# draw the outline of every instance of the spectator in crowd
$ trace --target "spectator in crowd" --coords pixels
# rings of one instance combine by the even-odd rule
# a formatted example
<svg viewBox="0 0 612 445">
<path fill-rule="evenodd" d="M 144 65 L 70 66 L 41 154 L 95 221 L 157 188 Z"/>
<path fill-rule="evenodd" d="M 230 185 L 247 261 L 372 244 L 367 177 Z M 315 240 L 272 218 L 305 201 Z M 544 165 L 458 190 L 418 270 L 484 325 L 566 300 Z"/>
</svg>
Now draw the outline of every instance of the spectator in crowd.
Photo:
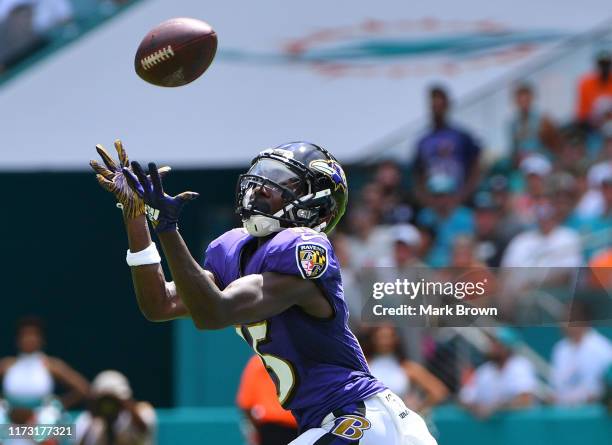
<svg viewBox="0 0 612 445">
<path fill-rule="evenodd" d="M 594 164 L 588 169 L 587 178 L 588 189 L 584 194 L 580 202 L 577 206 L 577 211 L 580 216 L 587 217 L 598 217 L 604 214 L 605 210 L 605 204 L 601 189 L 603 181 L 612 175 L 612 121 L 602 129 L 601 135 L 603 141 L 599 161 Z"/>
<path fill-rule="evenodd" d="M 596 216 L 588 217 L 582 217 L 576 214 L 570 221 L 572 224 L 568 225 L 579 231 L 582 238 L 584 253 L 585 258 L 589 259 L 602 250 L 612 245 L 612 170 L 605 175 L 601 177 L 599 191 L 601 198 L 601 209 Z"/>
<path fill-rule="evenodd" d="M 431 249 L 436 238 L 436 234 L 433 227 L 426 226 L 422 225 L 415 225 L 415 228 L 419 231 L 420 237 L 420 245 L 418 249 L 417 256 L 423 261 L 427 258 Z"/>
<path fill-rule="evenodd" d="M 601 198 L 601 202 L 599 207 L 593 215 L 605 218 L 610 218 L 612 215 L 612 204 L 610 194 L 610 184 L 612 181 L 612 165 L 610 168 L 602 163 L 600 171 L 593 172 L 597 174 L 593 181 L 597 181 L 595 186 L 598 187 Z"/>
<path fill-rule="evenodd" d="M 418 225 L 431 228 L 436 234 L 435 239 L 426 259 L 428 265 L 436 267 L 449 265 L 453 240 L 460 235 L 472 235 L 474 231 L 474 223 L 472 211 L 465 207 L 459 206 L 455 196 L 457 184 L 452 176 L 437 174 L 428 179 L 428 188 L 431 198 L 431 207 L 422 209 L 417 218 Z"/>
<path fill-rule="evenodd" d="M 504 228 L 502 221 L 502 212 L 492 194 L 487 191 L 477 193 L 474 199 L 475 245 L 475 259 L 484 264 L 490 267 L 499 267 L 503 253 L 509 241 L 509 240 L 503 232 Z"/>
<path fill-rule="evenodd" d="M 567 325 L 563 328 L 565 337 L 554 346 L 552 354 L 551 377 L 551 382 L 554 392 L 554 403 L 566 405 L 575 405 L 595 402 L 601 400 L 604 394 L 604 374 L 612 363 L 612 342 L 591 327 L 589 321 L 589 315 L 584 304 L 575 301 L 571 306 Z"/>
<path fill-rule="evenodd" d="M 71 406 L 80 401 L 88 392 L 88 384 L 86 380 L 59 359 L 45 355 L 42 351 L 44 344 L 43 324 L 39 319 L 32 317 L 20 320 L 17 329 L 17 348 L 19 353 L 17 357 L 10 357 L 0 360 L 0 377 L 2 377 L 2 394 L 6 401 L 0 403 L 0 424 L 12 423 L 19 425 L 54 425 L 65 422 L 66 416 L 62 402 L 54 396 L 54 382 L 59 383 L 69 390 L 62 399 L 67 406 Z M 25 444 L 43 443 L 47 445 L 54 445 L 58 442 L 51 440 L 43 440 L 45 436 L 38 436 L 37 440 L 23 440 L 18 443 Z"/>
<path fill-rule="evenodd" d="M 385 217 L 385 213 L 388 209 L 385 203 L 386 202 L 381 185 L 375 182 L 370 182 L 365 184 L 360 193 L 360 201 L 363 207 L 365 207 L 372 215 L 374 224 L 378 225 L 382 223 Z"/>
<path fill-rule="evenodd" d="M 377 166 L 373 181 L 378 184 L 382 189 L 384 194 L 388 199 L 392 199 L 391 204 L 395 204 L 400 201 L 400 198 L 403 193 L 401 188 L 402 174 L 399 166 L 394 160 L 384 160 Z"/>
<path fill-rule="evenodd" d="M 399 165 L 395 162 L 391 160 L 385 160 L 378 165 L 372 184 L 375 184 L 380 193 L 377 198 L 379 201 L 378 205 L 380 209 L 381 216 L 380 221 L 385 224 L 393 224 L 403 222 L 408 222 L 412 217 L 412 210 L 408 203 L 409 199 L 406 193 L 402 187 L 402 173 Z"/>
<path fill-rule="evenodd" d="M 421 235 L 418 229 L 410 223 L 392 225 L 389 232 L 393 242 L 392 249 L 389 255 L 380 259 L 377 266 L 382 267 L 392 267 L 396 269 L 398 274 L 402 274 L 409 271 L 415 267 L 426 267 L 425 263 L 419 258 L 419 254 L 421 247 Z"/>
<path fill-rule="evenodd" d="M 39 318 L 29 317 L 19 321 L 17 328 L 17 342 L 18 356 L 0 359 L 0 377 L 3 377 L 2 384 L 3 395 L 11 405 L 36 407 L 48 402 L 53 396 L 56 382 L 69 390 L 61 399 L 63 406 L 69 408 L 77 404 L 84 399 L 88 392 L 89 386 L 87 380 L 63 361 L 58 358 L 46 355 L 43 351 L 45 340 L 43 324 Z"/>
<path fill-rule="evenodd" d="M 477 258 L 476 249 L 477 244 L 472 236 L 462 235 L 455 238 L 452 248 L 451 261 L 450 267 L 436 271 L 439 278 L 435 281 L 455 283 L 465 289 L 466 283 L 472 283 L 474 288 L 483 287 L 484 293 L 481 295 L 477 294 L 471 295 L 468 293 L 461 295 L 446 296 L 446 303 L 438 303 L 454 305 L 459 301 L 457 297 L 463 301 L 470 301 L 469 305 L 476 306 L 488 304 L 489 298 L 493 295 L 496 284 L 496 276 L 491 272 L 486 264 Z M 441 301 L 445 301 L 444 297 Z"/>
<path fill-rule="evenodd" d="M 443 87 L 437 86 L 430 89 L 431 125 L 430 131 L 418 141 L 416 149 L 416 157 L 414 165 L 414 170 L 416 182 L 416 198 L 424 205 L 430 205 L 430 195 L 427 188 L 428 181 L 435 175 L 444 175 L 451 178 L 456 187 L 453 194 L 458 203 L 463 202 L 475 189 L 478 183 L 480 172 L 479 166 L 481 149 L 469 133 L 449 123 L 448 116 L 450 105 L 449 95 Z"/>
<path fill-rule="evenodd" d="M 526 188 L 525 192 L 517 194 L 514 198 L 512 204 L 514 212 L 518 217 L 523 225 L 528 225 L 536 222 L 535 210 L 545 193 L 546 178 L 552 171 L 552 165 L 546 158 L 540 155 L 533 155 L 524 159 L 519 166 L 525 180 Z"/>
<path fill-rule="evenodd" d="M 388 228 L 377 224 L 377 219 L 373 210 L 365 206 L 357 206 L 350 214 L 349 222 L 351 227 L 351 235 L 349 238 L 350 252 L 350 266 L 356 269 L 364 267 L 371 267 L 375 266 L 378 259 L 385 256 L 391 251 L 392 241 Z"/>
<path fill-rule="evenodd" d="M 536 228 L 522 232 L 511 240 L 503 256 L 501 263 L 502 267 L 546 267 L 550 268 L 559 267 L 575 268 L 582 264 L 582 251 L 580 237 L 576 231 L 560 225 L 558 209 L 553 205 L 553 201 L 550 196 L 540 198 L 534 208 L 537 224 Z"/>
<path fill-rule="evenodd" d="M 486 268 L 484 263 L 477 259 L 475 251 L 475 243 L 473 237 L 465 235 L 462 235 L 455 238 L 452 245 L 451 261 L 450 266 L 457 269 Z"/>
<path fill-rule="evenodd" d="M 255 355 L 248 362 L 242 374 L 237 396 L 237 405 L 244 413 L 248 423 L 245 431 L 249 444 L 256 445 L 286 445 L 297 437 L 297 423 L 291 412 L 283 409 L 279 403 L 275 386 L 259 356 Z"/>
<path fill-rule="evenodd" d="M 504 314 L 516 317 L 516 321 L 524 323 L 532 322 L 540 317 L 541 311 L 535 310 L 542 287 L 546 287 L 570 292 L 569 283 L 576 277 L 576 269 L 583 264 L 583 249 L 580 237 L 577 231 L 560 225 L 560 215 L 550 196 L 546 196 L 539 201 L 535 208 L 537 226 L 518 234 L 510 242 L 501 260 L 500 290 L 496 296 Z"/>
<path fill-rule="evenodd" d="M 512 238 L 518 233 L 524 229 L 524 224 L 516 213 L 514 207 L 514 201 L 510 191 L 510 185 L 507 177 L 501 174 L 497 174 L 490 177 L 486 182 L 484 191 L 490 191 L 495 206 L 498 210 L 499 218 L 499 224 L 497 229 L 501 238 L 508 240 Z"/>
<path fill-rule="evenodd" d="M 589 147 L 589 134 L 582 127 L 572 124 L 561 130 L 561 136 L 560 145 L 557 158 L 555 160 L 555 171 L 568 171 L 586 160 L 589 161 L 597 157 L 593 146 Z"/>
<path fill-rule="evenodd" d="M 566 172 L 561 172 L 551 176 L 552 189 L 554 192 L 553 201 L 559 213 L 559 219 L 564 226 L 574 230 L 580 235 L 584 258 L 588 259 L 593 256 L 596 252 L 607 246 L 612 240 L 612 227 L 612 220 L 606 223 L 606 217 L 596 217 L 580 214 L 577 207 L 579 200 L 580 188 L 585 186 L 580 184 L 587 181 L 584 177 L 578 181 L 576 177 Z"/>
<path fill-rule="evenodd" d="M 612 290 L 612 247 L 609 247 L 597 253 L 589 260 L 589 266 L 591 273 L 591 281 L 590 286 L 594 289 L 601 289 Z"/>
<path fill-rule="evenodd" d="M 7 425 L 17 425 L 21 427 L 50 426 L 54 426 L 69 423 L 71 418 L 63 411 L 62 405 L 58 403 L 49 403 L 32 409 L 28 406 L 10 405 L 8 402 L 0 400 L 0 423 L 4 428 L 3 435 L 7 433 L 6 428 Z M 42 431 L 38 434 L 34 433 L 32 438 L 14 438 L 3 441 L 0 440 L 0 444 L 5 445 L 62 445 L 66 442 L 61 442 L 57 438 L 51 437 L 49 433 Z"/>
<path fill-rule="evenodd" d="M 97 375 L 92 384 L 88 409 L 77 417 L 75 428 L 76 444 L 81 445 L 154 445 L 157 421 L 155 410 L 148 402 L 136 401 L 132 398 L 132 390 L 126 377 L 118 371 L 112 370 L 106 370 Z"/>
<path fill-rule="evenodd" d="M 601 213 L 603 206 L 603 199 L 601 195 L 599 179 L 595 180 L 590 179 L 588 173 L 591 169 L 589 165 L 588 161 L 583 161 L 567 171 L 572 174 L 576 182 L 576 190 L 577 194 L 576 201 L 576 205 L 574 211 L 576 217 L 581 219 L 594 217 Z M 609 171 L 612 172 L 612 167 Z"/>
<path fill-rule="evenodd" d="M 578 185 L 577 181 L 573 175 L 566 171 L 561 171 L 550 176 L 548 179 L 549 184 L 547 186 L 554 191 L 552 198 L 554 205 L 556 208 L 559 216 L 559 220 L 566 226 L 579 231 L 579 222 L 580 218 L 576 215 L 575 210 L 578 197 Z"/>
<path fill-rule="evenodd" d="M 464 282 L 468 281 L 477 282 L 484 280 L 489 281 L 493 280 L 494 276 L 489 270 L 487 265 L 477 257 L 476 250 L 476 242 L 472 236 L 462 235 L 455 238 L 452 249 L 451 259 L 450 269 L 457 279 Z"/>
<path fill-rule="evenodd" d="M 611 74 L 612 62 L 612 53 L 608 50 L 602 50 L 597 54 L 596 59 L 595 71 L 591 73 L 586 74 L 579 80 L 576 113 L 577 119 L 584 123 L 588 123 L 592 118 L 596 103 L 601 98 L 607 96 L 612 96 L 612 78 Z"/>
<path fill-rule="evenodd" d="M 496 328 L 495 335 L 490 338 L 490 347 L 487 361 L 476 369 L 470 379 L 462 388 L 459 394 L 460 403 L 477 417 L 486 419 L 497 411 L 511 409 L 524 409 L 534 404 L 538 383 L 535 370 L 531 363 L 524 357 L 515 352 L 519 342 L 518 334 L 510 328 Z"/>
<path fill-rule="evenodd" d="M 422 240 L 421 234 L 415 226 L 406 223 L 392 226 L 390 232 L 393 242 L 391 253 L 381 259 L 373 279 L 378 282 L 393 282 L 397 279 L 404 279 L 416 282 L 430 275 L 426 265 L 419 256 Z M 410 322 L 399 326 L 399 334 L 404 353 L 419 362 L 422 357 L 422 331 L 413 327 Z"/>
<path fill-rule="evenodd" d="M 533 107 L 534 93 L 533 89 L 530 84 L 523 83 L 516 86 L 514 93 L 516 112 L 510 123 L 510 152 L 512 156 L 514 166 L 518 166 L 523 159 L 528 156 L 534 154 L 539 154 L 550 158 L 558 146 L 558 137 L 556 128 L 551 119 L 537 110 Z"/>
<path fill-rule="evenodd" d="M 448 395 L 448 390 L 442 382 L 421 365 L 406 358 L 396 329 L 390 325 L 384 325 L 372 329 L 369 333 L 369 337 L 366 347 L 366 354 L 371 373 L 405 401 L 410 408 L 418 412 L 424 412 L 433 406 L 442 402 Z"/>
</svg>

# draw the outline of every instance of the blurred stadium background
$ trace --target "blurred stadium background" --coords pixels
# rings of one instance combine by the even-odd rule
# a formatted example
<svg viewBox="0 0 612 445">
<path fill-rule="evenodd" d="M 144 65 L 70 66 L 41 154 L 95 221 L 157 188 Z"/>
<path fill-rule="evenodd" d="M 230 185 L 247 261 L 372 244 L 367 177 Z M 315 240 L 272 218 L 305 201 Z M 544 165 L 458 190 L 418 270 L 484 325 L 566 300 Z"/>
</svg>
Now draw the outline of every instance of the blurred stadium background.
<svg viewBox="0 0 612 445">
<path fill-rule="evenodd" d="M 101 192 L 87 166 L 97 142 L 107 146 L 120 137 L 132 159 L 173 166 L 166 189 L 200 191 L 201 197 L 185 211 L 181 230 L 195 258 L 201 258 L 208 242 L 237 223 L 233 211 L 235 180 L 258 150 L 290 140 L 308 139 L 327 147 L 346 165 L 351 189 L 349 212 L 334 239 L 343 253 L 349 303 L 359 311 L 359 276 L 363 268 L 398 262 L 398 242 L 410 247 L 413 261 L 434 266 L 465 265 L 492 268 L 505 265 L 590 267 L 612 263 L 612 79 L 594 87 L 583 77 L 609 62 L 612 49 L 612 12 L 607 1 L 557 2 L 432 1 L 419 3 L 312 0 L 306 3 L 175 0 L 0 0 L 0 101 L 1 155 L 3 304 L 0 326 L 0 357 L 15 355 L 16 321 L 35 314 L 45 322 L 47 354 L 60 358 L 90 380 L 105 369 L 116 369 L 128 377 L 136 399 L 149 401 L 157 410 L 157 444 L 219 443 L 231 445 L 246 443 L 240 428 L 242 415 L 234 403 L 241 373 L 251 353 L 233 330 L 199 333 L 188 320 L 156 325 L 145 320 L 138 311 L 124 257 L 127 242 L 111 197 Z M 528 359 L 539 379 L 530 404 L 480 419 L 459 405 L 461 387 L 486 356 L 488 339 L 481 328 L 432 328 L 399 334 L 408 341 L 403 352 L 446 384 L 449 396 L 427 415 L 440 444 L 609 443 L 612 432 L 603 372 L 596 395 L 565 404 L 555 397 L 553 348 L 565 335 L 558 327 L 516 328 L 512 350 Z M 210 70 L 197 82 L 179 89 L 160 89 L 144 83 L 133 72 L 133 57 L 140 39 L 154 25 L 175 15 L 207 20 L 219 34 L 219 52 Z M 430 131 L 430 86 L 448 95 L 452 119 L 471 136 L 468 147 L 450 161 L 421 154 L 418 141 Z M 549 204 L 580 256 L 573 262 L 545 262 L 571 256 L 565 250 L 555 251 L 555 241 L 540 240 L 550 256 L 539 260 L 506 252 L 516 236 L 532 232 L 543 202 Z M 438 219 L 432 197 L 442 194 L 455 196 Z M 516 92 L 527 94 L 533 102 L 522 122 Z M 605 338 L 612 338 L 608 320 L 596 329 Z M 357 312 L 355 327 L 365 339 L 373 333 L 359 324 Z M 600 355 L 611 354 L 609 341 Z M 86 407 L 82 401 L 72 414 Z"/>
</svg>

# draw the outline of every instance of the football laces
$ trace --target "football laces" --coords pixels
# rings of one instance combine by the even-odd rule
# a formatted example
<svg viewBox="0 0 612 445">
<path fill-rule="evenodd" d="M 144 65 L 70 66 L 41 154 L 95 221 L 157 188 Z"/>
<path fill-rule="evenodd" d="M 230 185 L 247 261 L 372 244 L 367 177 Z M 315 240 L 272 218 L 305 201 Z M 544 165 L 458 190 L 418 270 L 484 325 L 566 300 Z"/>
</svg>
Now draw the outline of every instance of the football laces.
<svg viewBox="0 0 612 445">
<path fill-rule="evenodd" d="M 144 70 L 147 70 L 162 62 L 171 58 L 175 55 L 174 51 L 170 45 L 167 46 L 153 53 L 148 56 L 141 59 L 141 64 Z"/>
</svg>

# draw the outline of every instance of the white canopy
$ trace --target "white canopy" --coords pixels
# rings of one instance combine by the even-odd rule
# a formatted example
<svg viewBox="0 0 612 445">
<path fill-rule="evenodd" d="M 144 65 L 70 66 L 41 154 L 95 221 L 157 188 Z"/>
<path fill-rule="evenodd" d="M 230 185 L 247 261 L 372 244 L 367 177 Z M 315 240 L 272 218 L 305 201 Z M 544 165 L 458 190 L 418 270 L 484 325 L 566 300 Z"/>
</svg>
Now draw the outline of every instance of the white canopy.
<svg viewBox="0 0 612 445">
<path fill-rule="evenodd" d="M 310 0 L 304 3 L 279 0 L 248 2 L 241 0 L 146 0 L 35 66 L 0 88 L 1 170 L 84 169 L 95 154 L 94 145 L 99 142 L 111 148 L 113 139 L 121 137 L 132 158 L 144 161 L 154 160 L 178 167 L 199 167 L 245 165 L 260 149 L 291 140 L 308 140 L 324 145 L 345 162 L 356 159 L 368 145 L 402 125 L 422 116 L 426 109 L 424 90 L 433 80 L 448 83 L 458 98 L 522 65 L 562 39 L 595 26 L 609 8 L 608 0 L 572 2 L 519 0 L 490 2 L 486 0 L 421 2 L 390 0 Z M 133 59 L 137 44 L 152 26 L 176 15 L 202 18 L 215 28 L 219 37 L 219 53 L 209 71 L 191 85 L 173 89 L 158 88 L 141 81 L 134 72 Z"/>
</svg>

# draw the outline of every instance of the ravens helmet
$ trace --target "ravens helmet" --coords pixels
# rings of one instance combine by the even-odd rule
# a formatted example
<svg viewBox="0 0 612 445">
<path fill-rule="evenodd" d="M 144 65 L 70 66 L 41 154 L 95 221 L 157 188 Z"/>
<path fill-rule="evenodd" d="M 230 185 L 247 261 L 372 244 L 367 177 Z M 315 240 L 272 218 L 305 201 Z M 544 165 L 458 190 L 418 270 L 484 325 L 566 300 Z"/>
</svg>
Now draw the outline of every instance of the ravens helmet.
<svg viewBox="0 0 612 445">
<path fill-rule="evenodd" d="M 317 231 L 330 232 L 344 214 L 348 198 L 348 188 L 345 174 L 340 164 L 326 149 L 308 142 L 292 142 L 273 148 L 264 150 L 253 160 L 247 173 L 239 176 L 236 194 L 236 213 L 240 215 L 245 229 L 253 236 L 263 237 L 290 227 L 308 227 Z M 272 210 L 269 203 L 256 192 L 261 187 L 277 190 L 282 199 L 282 207 L 277 211 Z"/>
</svg>

